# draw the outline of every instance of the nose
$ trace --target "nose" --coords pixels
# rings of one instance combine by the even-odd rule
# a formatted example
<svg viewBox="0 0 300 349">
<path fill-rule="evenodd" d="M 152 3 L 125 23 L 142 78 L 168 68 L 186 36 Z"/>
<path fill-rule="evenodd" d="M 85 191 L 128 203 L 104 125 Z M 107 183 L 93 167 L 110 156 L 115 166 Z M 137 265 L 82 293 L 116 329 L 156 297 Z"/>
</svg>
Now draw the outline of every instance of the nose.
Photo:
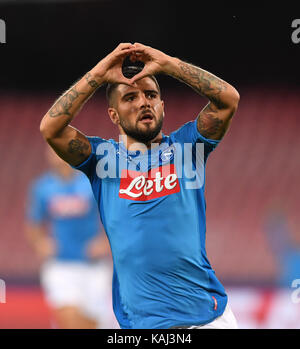
<svg viewBox="0 0 300 349">
<path fill-rule="evenodd" d="M 140 105 L 141 109 L 150 108 L 150 103 L 146 96 L 143 94 L 142 93 L 141 98 Z"/>
</svg>

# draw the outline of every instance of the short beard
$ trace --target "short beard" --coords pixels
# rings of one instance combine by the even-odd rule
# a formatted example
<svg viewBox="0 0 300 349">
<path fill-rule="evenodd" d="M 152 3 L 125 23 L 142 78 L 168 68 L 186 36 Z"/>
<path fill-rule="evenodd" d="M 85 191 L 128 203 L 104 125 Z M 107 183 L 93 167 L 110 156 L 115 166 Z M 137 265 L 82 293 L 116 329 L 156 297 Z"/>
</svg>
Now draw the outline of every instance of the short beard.
<svg viewBox="0 0 300 349">
<path fill-rule="evenodd" d="M 163 122 L 163 115 L 161 115 L 155 128 L 150 130 L 148 129 L 144 131 L 139 130 L 137 125 L 138 121 L 134 127 L 127 125 L 124 121 L 120 119 L 120 125 L 123 129 L 126 135 L 134 139 L 138 142 L 140 143 L 147 144 L 154 139 L 158 135 L 162 128 Z"/>
</svg>

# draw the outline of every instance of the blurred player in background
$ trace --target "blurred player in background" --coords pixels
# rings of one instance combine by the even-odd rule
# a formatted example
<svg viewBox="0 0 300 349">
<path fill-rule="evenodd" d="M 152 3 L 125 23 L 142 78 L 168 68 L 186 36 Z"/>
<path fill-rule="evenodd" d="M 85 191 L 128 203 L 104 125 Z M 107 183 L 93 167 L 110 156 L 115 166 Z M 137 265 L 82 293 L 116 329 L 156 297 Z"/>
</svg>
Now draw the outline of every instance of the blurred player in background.
<svg viewBox="0 0 300 349">
<path fill-rule="evenodd" d="M 290 288 L 294 280 L 300 279 L 300 240 L 299 227 L 295 222 L 295 220 L 290 217 L 288 209 L 284 207 L 280 200 L 275 200 L 266 210 L 263 223 L 269 245 L 276 261 L 278 273 L 277 274 L 277 286 L 285 288 Z"/>
<path fill-rule="evenodd" d="M 69 329 L 90 329 L 110 326 L 109 322 L 112 318 L 112 312 L 109 307 L 110 303 L 111 283 L 112 274 L 110 248 L 105 234 L 101 229 L 99 216 L 95 200 L 88 181 L 84 175 L 72 169 L 69 165 L 59 158 L 51 148 L 47 147 L 46 154 L 51 169 L 35 181 L 32 186 L 29 197 L 26 231 L 29 240 L 36 253 L 42 259 L 41 274 L 41 284 L 48 302 L 53 311 L 54 318 L 56 323 L 55 327 Z"/>
<path fill-rule="evenodd" d="M 296 216 L 292 215 L 283 198 L 274 198 L 265 207 L 262 224 L 268 246 L 273 255 L 276 267 L 276 274 L 273 287 L 265 287 L 256 293 L 255 302 L 251 313 L 255 321 L 256 328 L 277 328 L 281 329 L 286 328 L 300 328 L 300 312 L 298 296 L 299 294 L 297 290 L 300 284 L 300 240 L 299 227 Z"/>
</svg>

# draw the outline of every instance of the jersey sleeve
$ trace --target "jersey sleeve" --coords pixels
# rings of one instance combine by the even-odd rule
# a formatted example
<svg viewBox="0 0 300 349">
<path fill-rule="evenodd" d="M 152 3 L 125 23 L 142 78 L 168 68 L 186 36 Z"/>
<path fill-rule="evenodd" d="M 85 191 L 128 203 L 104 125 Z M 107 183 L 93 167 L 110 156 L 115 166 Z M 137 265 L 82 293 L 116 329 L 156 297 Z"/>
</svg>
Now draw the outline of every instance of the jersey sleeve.
<svg viewBox="0 0 300 349">
<path fill-rule="evenodd" d="M 36 224 L 40 224 L 44 222 L 47 218 L 48 214 L 47 209 L 47 204 L 45 198 L 43 194 L 42 186 L 37 182 L 32 185 L 32 186 L 29 191 L 29 193 L 27 203 L 27 219 L 31 222 Z"/>
<path fill-rule="evenodd" d="M 202 136 L 198 130 L 197 125 L 197 120 L 196 120 L 185 123 L 182 127 L 175 131 L 170 135 L 175 141 L 182 144 L 186 143 L 190 143 L 194 144 L 198 143 L 202 143 L 204 144 L 204 148 L 205 156 L 207 157 L 216 147 L 219 144 L 220 140 L 214 140 L 206 138 L 203 135 Z"/>
<path fill-rule="evenodd" d="M 74 169 L 79 170 L 86 174 L 88 178 L 92 181 L 96 171 L 95 171 L 97 163 L 96 153 L 97 149 L 97 146 L 102 143 L 106 141 L 105 140 L 99 137 L 87 137 L 91 145 L 91 153 L 89 157 L 82 163 L 76 166 L 72 166 Z"/>
</svg>

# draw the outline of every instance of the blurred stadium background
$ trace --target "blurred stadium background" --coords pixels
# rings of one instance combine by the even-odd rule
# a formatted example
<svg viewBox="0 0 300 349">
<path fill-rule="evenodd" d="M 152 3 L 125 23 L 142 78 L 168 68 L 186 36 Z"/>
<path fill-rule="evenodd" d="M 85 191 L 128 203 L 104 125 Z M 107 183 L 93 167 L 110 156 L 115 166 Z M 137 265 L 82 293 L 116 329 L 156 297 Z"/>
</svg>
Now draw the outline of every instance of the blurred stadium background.
<svg viewBox="0 0 300 349">
<path fill-rule="evenodd" d="M 142 42 L 207 69 L 235 86 L 241 94 L 240 105 L 229 132 L 208 160 L 206 181 L 207 217 L 207 253 L 214 270 L 226 287 L 231 305 L 241 328 L 300 328 L 300 295 L 296 294 L 300 281 L 292 286 L 292 281 L 300 278 L 300 246 L 299 183 L 300 160 L 299 155 L 300 97 L 299 72 L 300 46 L 291 41 L 291 23 L 298 13 L 274 7 L 272 12 L 250 9 L 202 7 L 199 11 L 189 2 L 123 1 L 103 0 L 98 2 L 82 1 L 0 1 L 0 18 L 5 20 L 7 28 L 7 44 L 0 44 L 1 73 L 0 92 L 0 146 L 1 160 L 0 183 L 0 278 L 6 283 L 6 303 L 0 303 L 0 328 L 50 328 L 49 313 L 40 289 L 38 277 L 39 263 L 24 236 L 26 199 L 29 183 L 46 169 L 44 154 L 45 145 L 39 132 L 40 120 L 58 96 L 121 42 Z M 160 76 L 159 80 L 166 106 L 165 133 L 169 133 L 195 117 L 206 102 L 189 88 L 168 77 Z M 88 135 L 100 135 L 105 138 L 119 137 L 107 115 L 104 91 L 100 89 L 72 124 Z"/>
</svg>

